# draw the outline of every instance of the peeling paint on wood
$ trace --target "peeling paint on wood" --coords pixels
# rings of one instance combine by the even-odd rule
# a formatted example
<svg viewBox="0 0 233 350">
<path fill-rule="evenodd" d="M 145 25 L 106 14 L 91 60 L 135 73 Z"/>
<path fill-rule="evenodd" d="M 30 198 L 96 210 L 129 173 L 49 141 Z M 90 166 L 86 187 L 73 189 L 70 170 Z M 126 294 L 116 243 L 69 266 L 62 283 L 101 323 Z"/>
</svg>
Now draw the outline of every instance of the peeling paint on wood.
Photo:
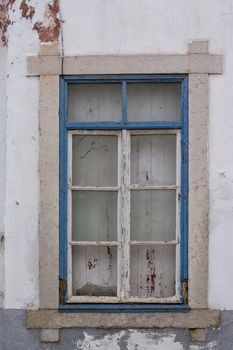
<svg viewBox="0 0 233 350">
<path fill-rule="evenodd" d="M 156 277 L 155 268 L 155 253 L 154 249 L 147 249 L 146 257 L 147 261 L 147 271 L 146 282 L 146 286 L 147 294 L 150 296 L 154 293 L 155 289 L 155 281 Z M 160 284 L 161 286 L 161 283 Z M 142 287 L 143 289 L 143 286 Z"/>
<path fill-rule="evenodd" d="M 95 269 L 96 265 L 98 261 L 98 259 L 94 258 L 93 260 L 89 259 L 87 263 L 89 271 L 91 269 Z"/>
<path fill-rule="evenodd" d="M 33 29 L 37 31 L 39 38 L 41 42 L 54 42 L 58 41 L 60 32 L 60 26 L 59 11 L 59 7 L 58 0 L 53 0 L 53 2 L 48 4 L 45 13 L 45 21 L 38 21 L 34 24 Z M 48 23 L 47 25 L 44 23 Z"/>
</svg>

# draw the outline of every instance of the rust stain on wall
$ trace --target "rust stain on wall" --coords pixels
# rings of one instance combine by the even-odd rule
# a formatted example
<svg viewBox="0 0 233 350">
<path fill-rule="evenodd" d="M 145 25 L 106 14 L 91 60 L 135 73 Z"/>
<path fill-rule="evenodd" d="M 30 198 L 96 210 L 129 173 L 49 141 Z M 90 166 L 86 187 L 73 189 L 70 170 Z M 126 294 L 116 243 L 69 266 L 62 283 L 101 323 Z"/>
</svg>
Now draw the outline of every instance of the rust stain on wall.
<svg viewBox="0 0 233 350">
<path fill-rule="evenodd" d="M 46 10 L 45 14 L 46 22 L 48 22 L 47 26 L 44 22 L 38 21 L 34 24 L 33 29 L 37 31 L 39 38 L 41 42 L 54 42 L 58 41 L 59 37 L 61 24 L 60 23 L 59 16 L 59 7 L 58 0 L 53 0 L 52 2 L 48 4 Z"/>
<path fill-rule="evenodd" d="M 26 0 L 24 0 L 21 2 L 20 9 L 22 14 L 22 18 L 23 16 L 24 18 L 32 20 L 33 17 L 35 13 L 35 8 L 32 6 L 28 4 Z"/>
<path fill-rule="evenodd" d="M 4 46 L 6 46 L 8 42 L 7 33 L 8 26 L 12 24 L 12 22 L 9 17 L 9 11 L 12 7 L 15 1 L 16 0 L 0 0 L 0 30 L 1 40 Z"/>
</svg>

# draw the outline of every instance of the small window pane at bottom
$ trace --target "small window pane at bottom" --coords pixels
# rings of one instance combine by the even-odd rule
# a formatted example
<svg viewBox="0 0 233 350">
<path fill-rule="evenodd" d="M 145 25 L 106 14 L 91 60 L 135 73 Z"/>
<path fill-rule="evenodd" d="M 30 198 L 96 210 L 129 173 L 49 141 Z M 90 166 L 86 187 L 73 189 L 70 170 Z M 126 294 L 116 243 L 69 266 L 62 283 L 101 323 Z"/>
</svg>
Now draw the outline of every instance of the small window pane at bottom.
<svg viewBox="0 0 233 350">
<path fill-rule="evenodd" d="M 175 295 L 175 283 L 176 255 L 176 246 L 132 246 L 130 254 L 130 295 L 140 297 L 154 297 L 161 298 L 170 297 Z"/>
<path fill-rule="evenodd" d="M 73 295 L 76 296 L 117 296 L 117 248 L 108 246 L 104 247 L 90 247 L 74 246 L 72 249 L 73 282 Z"/>
</svg>

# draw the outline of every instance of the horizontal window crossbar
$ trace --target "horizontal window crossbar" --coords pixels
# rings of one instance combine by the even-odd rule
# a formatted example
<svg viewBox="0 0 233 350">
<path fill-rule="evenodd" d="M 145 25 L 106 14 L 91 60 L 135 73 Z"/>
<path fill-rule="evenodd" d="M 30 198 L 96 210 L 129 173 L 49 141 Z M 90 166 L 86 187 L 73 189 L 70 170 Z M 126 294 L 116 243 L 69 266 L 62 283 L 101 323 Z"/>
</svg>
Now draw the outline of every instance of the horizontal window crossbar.
<svg viewBox="0 0 233 350">
<path fill-rule="evenodd" d="M 112 296 L 76 296 L 74 295 L 69 298 L 67 302 L 70 303 L 74 303 L 72 302 L 79 303 L 89 303 L 87 302 L 94 303 L 107 303 L 109 302 L 114 304 L 115 303 L 121 303 L 125 302 L 125 300 L 121 300 L 121 298 Z M 176 296 L 172 296 L 168 297 L 160 297 L 162 298 L 154 297 L 129 297 L 127 301 L 129 303 L 156 303 L 160 304 L 169 303 L 176 303 L 178 304 L 182 302 L 181 298 L 179 298 Z"/>
<path fill-rule="evenodd" d="M 118 246 L 119 243 L 116 241 L 70 241 L 70 244 L 76 246 Z M 177 240 L 174 240 L 170 241 L 130 241 L 129 244 L 133 246 L 146 246 L 165 245 L 175 245 L 179 244 L 179 241 Z"/>
<path fill-rule="evenodd" d="M 115 192 L 119 190 L 119 187 L 99 187 L 85 186 L 87 187 L 83 186 L 76 186 L 70 185 L 69 188 L 70 189 L 73 191 L 107 191 L 111 192 L 114 191 L 112 192 L 116 191 Z"/>
<path fill-rule="evenodd" d="M 131 190 L 175 190 L 179 188 L 177 185 L 160 186 L 144 186 L 136 185 L 132 185 L 128 188 Z"/>
<path fill-rule="evenodd" d="M 164 245 L 175 245 L 179 244 L 179 241 L 177 240 L 174 240 L 170 241 L 130 241 L 130 245 L 135 246 L 147 246 Z"/>
<path fill-rule="evenodd" d="M 182 83 L 184 79 L 187 75 L 181 75 L 183 74 L 168 76 L 169 75 L 156 74 L 152 75 L 142 74 L 135 75 L 127 74 L 122 74 L 120 75 L 78 75 L 72 76 L 72 78 L 69 76 L 63 76 L 63 78 L 67 83 L 71 84 L 86 83 L 84 82 L 91 83 L 121 83 L 122 81 L 131 82 L 140 82 L 144 83 L 148 82 L 163 83 Z"/>
<path fill-rule="evenodd" d="M 66 129 L 70 130 L 81 129 L 87 130 L 90 129 L 119 129 L 117 130 L 126 129 L 148 129 L 155 128 L 162 129 L 160 128 L 173 129 L 181 129 L 182 127 L 182 123 L 178 122 L 166 122 L 162 121 L 150 122 L 129 122 L 125 123 L 121 122 L 122 123 L 110 122 L 106 122 L 101 122 L 96 123 L 90 122 L 66 122 L 65 125 Z"/>
<path fill-rule="evenodd" d="M 74 246 L 118 246 L 118 242 L 116 241 L 71 241 L 70 244 Z"/>
<path fill-rule="evenodd" d="M 185 304 L 168 304 L 162 305 L 149 303 L 147 304 L 118 304 L 120 303 L 112 304 L 92 304 L 87 303 L 83 304 L 66 304 L 59 308 L 59 312 L 67 312 L 65 313 L 74 312 L 78 312 L 82 313 L 91 312 L 109 312 L 113 313 L 126 312 L 132 313 L 145 312 L 149 313 L 160 312 L 187 312 L 191 309 Z"/>
</svg>

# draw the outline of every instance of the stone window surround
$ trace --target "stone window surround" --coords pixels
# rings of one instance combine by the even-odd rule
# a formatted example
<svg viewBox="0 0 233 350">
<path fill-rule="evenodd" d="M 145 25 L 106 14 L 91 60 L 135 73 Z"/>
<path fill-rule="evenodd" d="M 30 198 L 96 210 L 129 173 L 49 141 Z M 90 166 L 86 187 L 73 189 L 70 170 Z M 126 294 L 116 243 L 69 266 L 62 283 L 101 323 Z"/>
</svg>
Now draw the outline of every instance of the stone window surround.
<svg viewBox="0 0 233 350">
<path fill-rule="evenodd" d="M 28 76 L 40 76 L 40 104 L 39 113 L 40 135 L 39 167 L 40 171 L 40 211 L 39 234 L 39 310 L 28 310 L 27 328 L 40 328 L 42 341 L 59 341 L 59 328 L 86 328 L 90 327 L 99 328 L 162 328 L 167 327 L 197 329 L 202 329 L 210 326 L 217 327 L 220 321 L 220 311 L 208 309 L 208 177 L 208 119 L 209 115 L 208 98 L 209 93 L 208 80 L 208 74 L 222 74 L 222 55 L 208 54 L 208 41 L 194 41 L 188 45 L 188 54 L 154 55 L 98 55 L 66 56 L 62 58 L 59 53 L 58 44 L 41 44 L 39 56 L 33 57 L 28 57 Z M 59 306 L 59 155 L 59 78 L 61 74 L 67 75 L 88 74 L 189 74 L 189 227 L 189 258 L 188 304 L 190 311 L 186 313 L 175 312 L 135 313 L 61 313 L 57 311 Z"/>
</svg>

